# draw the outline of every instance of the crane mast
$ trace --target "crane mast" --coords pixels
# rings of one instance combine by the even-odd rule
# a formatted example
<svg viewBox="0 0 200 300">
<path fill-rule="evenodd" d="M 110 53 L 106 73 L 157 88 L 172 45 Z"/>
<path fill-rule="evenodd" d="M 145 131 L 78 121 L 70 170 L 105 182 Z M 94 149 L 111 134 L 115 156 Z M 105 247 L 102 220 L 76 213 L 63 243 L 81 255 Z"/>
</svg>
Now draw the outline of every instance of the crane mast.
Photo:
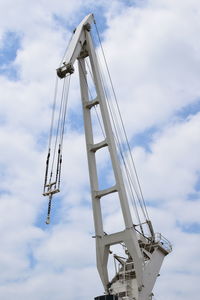
<svg viewBox="0 0 200 300">
<path fill-rule="evenodd" d="M 165 256 L 171 251 L 171 247 L 167 240 L 160 235 L 155 235 L 150 220 L 146 220 L 150 230 L 150 237 L 136 230 L 136 226 L 133 222 L 128 200 L 126 188 L 118 156 L 117 149 L 105 96 L 105 91 L 103 85 L 96 53 L 91 34 L 91 26 L 94 21 L 93 14 L 86 16 L 76 29 L 70 43 L 62 65 L 57 70 L 57 75 L 61 79 L 74 72 L 74 62 L 78 60 L 78 65 L 84 124 L 91 193 L 96 245 L 96 256 L 97 268 L 105 291 L 104 295 L 94 298 L 97 300 L 101 300 L 105 299 L 110 300 L 148 300 L 152 299 L 152 290 L 159 272 L 162 263 Z M 104 224 L 104 218 L 102 212 L 102 204 L 103 198 L 111 194 L 119 200 L 121 213 L 122 213 L 124 226 L 123 230 L 112 233 L 105 233 Z M 97 163 L 97 152 L 103 148 L 107 149 L 110 156 L 111 165 L 114 176 L 114 185 L 101 189 Z M 93 108 L 99 106 L 104 132 L 104 138 L 99 142 L 95 142 L 93 125 L 91 112 Z M 123 245 L 124 256 L 114 254 L 114 259 L 118 265 L 118 269 L 113 277 L 109 279 L 109 272 L 108 259 L 113 245 Z M 86 59 L 90 60 L 91 70 L 96 95 L 94 99 L 90 99 L 86 67 Z M 48 194 L 51 198 L 54 192 L 48 189 Z"/>
</svg>

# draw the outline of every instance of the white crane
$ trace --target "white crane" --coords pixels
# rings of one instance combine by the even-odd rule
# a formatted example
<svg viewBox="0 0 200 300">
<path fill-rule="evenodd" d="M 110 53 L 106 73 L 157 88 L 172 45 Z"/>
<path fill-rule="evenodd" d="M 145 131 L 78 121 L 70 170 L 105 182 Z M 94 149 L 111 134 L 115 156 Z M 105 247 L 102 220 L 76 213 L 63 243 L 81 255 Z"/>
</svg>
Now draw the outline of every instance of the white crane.
<svg viewBox="0 0 200 300">
<path fill-rule="evenodd" d="M 171 251 L 171 244 L 159 234 L 155 235 L 151 222 L 147 216 L 144 222 L 139 224 L 135 224 L 132 219 L 132 215 L 128 198 L 127 183 L 130 178 L 130 173 L 128 173 L 128 181 L 123 175 L 117 148 L 116 140 L 111 123 L 110 115 L 105 95 L 106 91 L 103 85 L 102 78 L 91 34 L 91 26 L 94 21 L 94 16 L 91 14 L 84 18 L 75 31 L 69 45 L 62 64 L 57 70 L 57 74 L 60 79 L 65 78 L 74 72 L 74 64 L 77 59 L 78 64 L 85 133 L 89 172 L 91 190 L 96 246 L 96 254 L 97 268 L 106 294 L 95 298 L 101 300 L 105 299 L 110 300 L 114 299 L 125 300 L 148 300 L 152 299 L 152 291 L 162 263 L 165 256 Z M 111 194 L 116 195 L 116 199 L 119 199 L 120 207 L 123 217 L 124 227 L 122 231 L 111 233 L 105 233 L 104 226 L 104 218 L 102 212 L 102 202 L 103 198 Z M 101 190 L 97 162 L 97 152 L 103 148 L 107 148 L 109 154 L 115 182 L 113 185 Z M 51 202 L 52 196 L 59 191 L 60 173 L 62 158 L 62 144 L 60 143 L 58 149 L 58 160 L 56 170 L 56 179 L 52 181 L 52 171 L 48 182 L 48 168 L 50 151 L 47 158 L 47 165 L 44 188 L 44 195 L 49 196 L 49 206 L 47 222 L 49 224 Z M 92 118 L 92 110 L 97 107 L 99 110 L 104 134 L 104 138 L 100 142 L 95 142 Z M 117 245 L 122 246 L 123 255 L 114 254 L 114 260 L 119 265 L 113 278 L 109 278 L 109 270 L 108 259 L 113 245 Z M 91 68 L 91 75 L 94 82 L 95 98 L 91 100 L 87 76 L 86 67 L 88 57 Z M 146 234 L 143 229 L 143 225 L 146 225 L 149 234 Z"/>
</svg>

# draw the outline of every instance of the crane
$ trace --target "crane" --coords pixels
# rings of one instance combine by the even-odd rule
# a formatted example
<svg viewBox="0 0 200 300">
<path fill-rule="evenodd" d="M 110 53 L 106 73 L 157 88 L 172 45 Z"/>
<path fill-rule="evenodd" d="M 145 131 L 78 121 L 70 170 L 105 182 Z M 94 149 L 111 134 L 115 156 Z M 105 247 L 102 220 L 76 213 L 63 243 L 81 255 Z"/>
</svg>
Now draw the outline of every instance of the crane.
<svg viewBox="0 0 200 300">
<path fill-rule="evenodd" d="M 172 251 L 171 243 L 160 234 L 155 233 L 145 207 L 142 208 L 145 218 L 141 223 L 138 212 L 136 214 L 140 220 L 138 225 L 133 219 L 130 206 L 129 196 L 131 188 L 127 189 L 127 183 L 131 182 L 131 174 L 128 170 L 126 179 L 123 173 L 119 156 L 121 153 L 117 145 L 118 140 L 116 139 L 112 123 L 112 113 L 110 113 L 106 97 L 107 90 L 104 85 L 91 33 L 91 26 L 96 24 L 93 14 L 89 14 L 82 21 L 74 31 L 63 60 L 57 71 L 57 80 L 65 80 L 73 74 L 75 70 L 74 65 L 77 60 L 78 66 L 84 123 L 86 145 L 91 193 L 96 245 L 96 260 L 98 272 L 104 288 L 104 294 L 100 296 L 95 297 L 95 300 L 148 300 L 152 299 L 153 295 L 152 291 L 160 270 L 164 257 Z M 52 179 L 52 170 L 49 172 L 50 146 L 47 158 L 44 188 L 43 196 L 44 195 L 49 197 L 48 215 L 46 223 L 50 223 L 50 213 L 52 196 L 60 190 L 60 177 L 62 158 L 62 144 L 65 119 L 66 104 L 61 104 L 63 110 L 60 114 L 62 119 L 60 120 L 61 140 L 58 144 L 58 154 L 55 179 Z M 119 208 L 121 212 L 123 220 L 123 229 L 119 231 L 111 233 L 105 232 L 104 225 L 104 216 L 102 212 L 102 200 L 110 195 L 119 200 Z M 97 155 L 103 148 L 108 150 L 111 166 L 113 172 L 114 184 L 102 189 L 101 187 L 97 161 Z M 92 120 L 92 111 L 98 107 L 99 109 L 103 134 L 102 140 L 96 142 L 94 124 Z M 121 247 L 120 254 L 114 253 L 114 262 L 116 267 L 115 274 L 110 279 L 108 261 L 113 246 Z M 88 75 L 86 68 L 89 60 L 90 66 L 90 72 L 94 85 L 95 97 L 91 98 L 91 93 L 89 88 Z M 140 193 L 140 204 L 144 200 L 140 187 L 135 191 L 137 197 Z M 68 96 L 67 88 L 64 88 L 64 93 Z M 148 233 L 144 230 L 144 226 L 146 226 Z M 136 173 L 136 182 L 138 182 L 138 178 Z M 123 155 L 121 161 L 125 161 Z M 125 171 L 127 171 L 126 165 L 125 163 Z M 137 206 L 135 203 L 135 208 L 137 211 Z"/>
</svg>

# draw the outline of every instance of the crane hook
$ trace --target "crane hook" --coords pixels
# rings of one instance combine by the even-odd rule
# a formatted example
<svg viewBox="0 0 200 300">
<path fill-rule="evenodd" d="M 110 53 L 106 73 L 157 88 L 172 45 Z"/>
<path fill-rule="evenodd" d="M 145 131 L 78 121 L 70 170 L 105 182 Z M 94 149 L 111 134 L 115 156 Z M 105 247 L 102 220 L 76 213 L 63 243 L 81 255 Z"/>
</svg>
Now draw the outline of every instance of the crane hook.
<svg viewBox="0 0 200 300">
<path fill-rule="evenodd" d="M 52 194 L 49 195 L 49 196 L 48 211 L 46 220 L 46 224 L 50 224 L 50 218 L 51 208 Z"/>
</svg>

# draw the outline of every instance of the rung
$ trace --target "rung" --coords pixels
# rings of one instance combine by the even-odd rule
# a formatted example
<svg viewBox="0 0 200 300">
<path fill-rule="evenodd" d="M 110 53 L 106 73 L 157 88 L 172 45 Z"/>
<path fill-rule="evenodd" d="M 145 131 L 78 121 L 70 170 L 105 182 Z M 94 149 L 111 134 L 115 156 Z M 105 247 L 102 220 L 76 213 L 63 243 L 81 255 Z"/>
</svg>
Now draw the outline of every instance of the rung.
<svg viewBox="0 0 200 300">
<path fill-rule="evenodd" d="M 86 103 L 85 107 L 89 109 L 90 109 L 94 106 L 99 104 L 99 102 L 97 98 L 94 99 L 94 100 L 86 102 Z"/>
<path fill-rule="evenodd" d="M 107 195 L 112 193 L 117 192 L 117 190 L 116 185 L 114 186 L 113 187 L 98 191 L 96 191 L 96 195 L 95 196 L 96 198 L 100 198 Z"/>
<path fill-rule="evenodd" d="M 47 196 L 52 195 L 61 191 L 58 189 L 54 189 L 56 190 L 45 192 L 47 193 L 43 193 L 43 196 Z"/>
<path fill-rule="evenodd" d="M 100 149 L 104 147 L 108 146 L 108 144 L 106 140 L 103 141 L 92 145 L 91 146 L 90 151 L 95 152 Z"/>
<path fill-rule="evenodd" d="M 52 182 L 54 183 L 46 184 L 45 187 L 50 187 L 56 184 L 58 182 Z"/>
</svg>

